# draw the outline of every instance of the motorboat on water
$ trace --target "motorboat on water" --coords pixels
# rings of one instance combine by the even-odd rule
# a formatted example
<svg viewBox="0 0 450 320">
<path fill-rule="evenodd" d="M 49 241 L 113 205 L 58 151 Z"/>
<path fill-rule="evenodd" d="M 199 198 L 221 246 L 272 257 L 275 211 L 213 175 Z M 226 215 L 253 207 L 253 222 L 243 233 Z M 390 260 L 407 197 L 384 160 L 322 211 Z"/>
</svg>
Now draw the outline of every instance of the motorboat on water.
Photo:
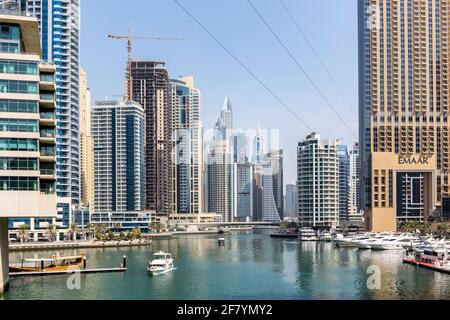
<svg viewBox="0 0 450 320">
<path fill-rule="evenodd" d="M 316 232 L 311 228 L 305 227 L 303 227 L 299 229 L 299 237 L 300 241 L 317 241 L 318 239 L 316 235 Z"/>
<path fill-rule="evenodd" d="M 166 253 L 162 251 L 158 251 L 160 252 L 156 252 L 153 256 L 153 260 L 149 263 L 148 267 L 148 271 L 149 271 L 151 275 L 155 276 L 168 273 L 169 272 L 173 270 L 174 270 L 174 266 L 172 257 L 170 253 Z"/>
</svg>

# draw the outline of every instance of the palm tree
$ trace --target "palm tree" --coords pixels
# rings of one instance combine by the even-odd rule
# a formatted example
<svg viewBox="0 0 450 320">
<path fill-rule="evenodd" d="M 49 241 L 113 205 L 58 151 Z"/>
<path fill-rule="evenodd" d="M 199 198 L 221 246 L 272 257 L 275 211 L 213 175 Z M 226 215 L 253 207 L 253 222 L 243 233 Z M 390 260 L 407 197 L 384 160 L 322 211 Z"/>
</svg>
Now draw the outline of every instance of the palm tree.
<svg viewBox="0 0 450 320">
<path fill-rule="evenodd" d="M 19 227 L 19 234 L 21 242 L 22 244 L 25 240 L 27 235 L 27 231 L 29 227 L 29 226 L 25 224 L 21 224 Z"/>
<path fill-rule="evenodd" d="M 450 231 L 450 225 L 447 223 L 443 223 L 439 225 L 438 226 L 437 228 L 439 236 L 443 237 L 447 237 L 449 235 Z"/>
<path fill-rule="evenodd" d="M 70 228 L 70 232 L 72 236 L 72 240 L 75 241 L 76 241 L 76 235 L 78 227 L 77 224 L 73 223 L 74 224 L 71 224 Z"/>
<path fill-rule="evenodd" d="M 53 241 L 54 237 L 55 233 L 56 235 L 55 225 L 51 224 L 49 224 L 47 230 L 47 232 L 49 236 L 51 241 Z"/>
<path fill-rule="evenodd" d="M 132 238 L 136 239 L 140 239 L 142 234 L 141 233 L 141 229 L 137 227 L 133 229 L 132 232 Z"/>
</svg>

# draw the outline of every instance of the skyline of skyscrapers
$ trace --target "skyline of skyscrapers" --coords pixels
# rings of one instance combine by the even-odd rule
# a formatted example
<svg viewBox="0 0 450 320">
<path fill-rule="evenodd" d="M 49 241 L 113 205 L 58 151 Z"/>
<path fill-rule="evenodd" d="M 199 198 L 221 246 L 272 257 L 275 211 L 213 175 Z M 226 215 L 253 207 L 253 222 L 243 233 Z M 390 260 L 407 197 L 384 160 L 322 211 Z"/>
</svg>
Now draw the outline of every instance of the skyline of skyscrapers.
<svg viewBox="0 0 450 320">
<path fill-rule="evenodd" d="M 145 208 L 166 216 L 172 213 L 203 213 L 211 210 L 204 203 L 210 189 L 205 190 L 202 175 L 207 172 L 203 169 L 201 112 L 200 101 L 196 107 L 194 100 L 200 97 L 199 90 L 193 87 L 193 79 L 186 77 L 176 80 L 170 80 L 168 71 L 164 62 L 152 61 L 131 61 L 130 68 L 130 90 L 126 90 L 129 98 L 141 104 L 146 112 L 145 136 L 146 163 L 145 184 L 147 202 Z M 57 67 L 56 77 L 57 89 L 57 174 L 67 169 L 73 173 L 56 175 L 65 179 L 58 179 L 57 192 L 60 197 L 67 195 L 72 197 L 73 204 L 92 205 L 93 201 L 89 191 L 89 165 L 90 135 L 89 103 L 90 95 L 85 72 L 79 69 L 78 45 L 79 41 L 79 0 L 55 0 L 33 1 L 20 1 L 19 6 L 22 11 L 38 18 L 41 37 L 43 59 L 54 60 Z M 243 211 L 251 202 L 252 219 L 264 220 L 267 216 L 284 218 L 283 158 L 281 148 L 278 160 L 282 171 L 275 173 L 273 167 L 275 150 L 264 148 L 264 140 L 259 123 L 257 127 L 253 145 L 248 144 L 249 136 L 233 128 L 234 122 L 231 100 L 227 97 L 224 101 L 216 127 L 216 139 L 227 139 L 230 158 L 227 170 L 229 176 L 226 180 L 228 184 L 228 219 L 232 220 L 245 215 Z M 190 153 L 191 171 L 182 166 L 174 167 L 172 161 L 176 163 L 185 161 Z M 65 115 L 70 115 L 70 131 L 63 129 L 67 123 Z M 78 146 L 71 145 L 76 134 L 79 138 Z M 173 158 L 173 153 L 177 148 L 183 151 Z M 272 209 L 264 207 L 264 203 L 270 202 Z M 70 194 L 63 191 L 67 182 Z M 252 184 L 248 184 L 249 172 L 252 176 Z M 70 132 L 71 142 L 65 138 Z M 178 93 L 172 86 L 181 88 Z M 188 143 L 189 134 L 193 142 Z M 70 152 L 64 152 L 65 148 L 70 148 Z M 251 148 L 253 153 L 247 154 Z M 190 93 L 181 92 L 186 90 Z"/>
</svg>

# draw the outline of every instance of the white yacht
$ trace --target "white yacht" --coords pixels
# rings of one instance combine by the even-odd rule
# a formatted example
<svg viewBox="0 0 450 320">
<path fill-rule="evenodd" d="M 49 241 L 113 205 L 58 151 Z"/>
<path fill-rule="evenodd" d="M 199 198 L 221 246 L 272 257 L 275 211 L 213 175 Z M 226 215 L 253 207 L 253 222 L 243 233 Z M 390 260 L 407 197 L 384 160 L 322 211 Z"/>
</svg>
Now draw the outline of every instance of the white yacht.
<svg viewBox="0 0 450 320">
<path fill-rule="evenodd" d="M 330 232 L 326 231 L 322 232 L 319 236 L 319 240 L 322 241 L 332 241 L 332 234 Z"/>
<path fill-rule="evenodd" d="M 385 237 L 380 235 L 378 236 L 370 236 L 359 239 L 354 241 L 355 246 L 359 249 L 371 249 L 372 247 L 372 243 L 373 243 Z"/>
<path fill-rule="evenodd" d="M 410 245 L 412 241 L 416 240 L 416 239 L 412 237 L 402 236 L 398 236 L 396 237 L 389 237 L 381 239 L 378 241 L 373 242 L 371 246 L 372 250 L 405 250 L 406 247 Z"/>
<path fill-rule="evenodd" d="M 149 263 L 148 267 L 148 271 L 149 271 L 151 275 L 155 276 L 167 273 L 173 270 L 174 268 L 173 260 L 171 254 L 160 251 L 153 255 L 153 260 Z"/>
<path fill-rule="evenodd" d="M 317 241 L 318 239 L 315 232 L 312 228 L 304 227 L 303 227 L 299 229 L 299 239 L 302 241 Z"/>
</svg>

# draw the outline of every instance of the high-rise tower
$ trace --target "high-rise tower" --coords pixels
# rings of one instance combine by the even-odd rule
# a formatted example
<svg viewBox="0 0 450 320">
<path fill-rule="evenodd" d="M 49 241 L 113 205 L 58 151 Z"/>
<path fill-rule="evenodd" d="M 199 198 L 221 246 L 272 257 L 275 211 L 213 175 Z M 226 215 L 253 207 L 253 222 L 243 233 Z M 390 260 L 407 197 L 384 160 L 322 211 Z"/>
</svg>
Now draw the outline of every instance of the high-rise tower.
<svg viewBox="0 0 450 320">
<path fill-rule="evenodd" d="M 169 91 L 173 133 L 172 135 L 173 145 L 173 149 L 171 166 L 172 172 L 171 176 L 172 178 L 171 188 L 172 196 L 172 212 L 183 214 L 197 214 L 202 213 L 202 179 L 203 155 L 202 151 L 203 147 L 201 118 L 201 95 L 200 90 L 194 87 L 194 78 L 192 77 L 184 77 L 177 80 L 170 80 Z"/>
<path fill-rule="evenodd" d="M 71 197 L 74 204 L 80 203 L 80 162 L 79 97 L 80 93 L 79 82 L 80 78 L 79 71 L 80 16 L 80 0 L 16 0 L 21 10 L 38 18 L 42 47 L 42 60 L 53 62 L 56 66 L 57 137 L 57 194 L 61 197 Z"/>
<path fill-rule="evenodd" d="M 38 30 L 38 22 L 36 18 L 23 16 L 14 11 L 4 11 L 0 7 L 0 27 L 1 31 L 0 42 L 0 295 L 9 282 L 8 272 L 9 268 L 8 255 L 8 218 L 30 219 L 51 217 L 56 218 L 56 201 L 55 186 L 56 182 L 55 163 L 56 126 L 55 119 L 55 65 L 41 63 L 41 49 Z"/>
<path fill-rule="evenodd" d="M 425 219 L 441 205 L 441 197 L 449 193 L 449 150 L 448 146 L 449 132 L 448 112 L 449 108 L 449 92 L 448 88 L 449 74 L 448 50 L 449 4 L 447 0 L 401 0 L 397 1 L 379 0 L 359 0 L 359 105 L 361 172 L 361 197 L 367 229 L 375 231 L 395 231 L 399 222 L 412 219 L 419 220 Z"/>
<path fill-rule="evenodd" d="M 93 211 L 101 213 L 122 212 L 143 211 L 145 206 L 144 181 L 144 110 L 138 103 L 131 101 L 127 102 L 117 101 L 99 101 L 92 109 L 92 133 L 94 145 L 94 190 L 95 197 Z"/>
<path fill-rule="evenodd" d="M 168 71 L 163 62 L 145 61 L 131 61 L 132 92 L 131 99 L 141 104 L 145 111 L 146 130 L 145 137 L 146 144 L 145 147 L 146 156 L 145 177 L 146 199 L 146 208 L 149 210 L 155 210 L 158 214 L 165 215 L 172 213 L 172 195 L 171 178 L 172 172 L 171 168 L 172 144 L 172 116 L 169 104 L 169 97 L 168 93 L 169 85 L 169 80 Z"/>
<path fill-rule="evenodd" d="M 80 75 L 80 150 L 81 184 L 81 204 L 84 206 L 89 207 L 93 206 L 94 199 L 93 198 L 94 187 L 93 185 L 94 181 L 93 162 L 93 146 L 91 130 L 91 95 L 87 80 L 87 73 L 83 70 L 81 70 Z"/>
</svg>

